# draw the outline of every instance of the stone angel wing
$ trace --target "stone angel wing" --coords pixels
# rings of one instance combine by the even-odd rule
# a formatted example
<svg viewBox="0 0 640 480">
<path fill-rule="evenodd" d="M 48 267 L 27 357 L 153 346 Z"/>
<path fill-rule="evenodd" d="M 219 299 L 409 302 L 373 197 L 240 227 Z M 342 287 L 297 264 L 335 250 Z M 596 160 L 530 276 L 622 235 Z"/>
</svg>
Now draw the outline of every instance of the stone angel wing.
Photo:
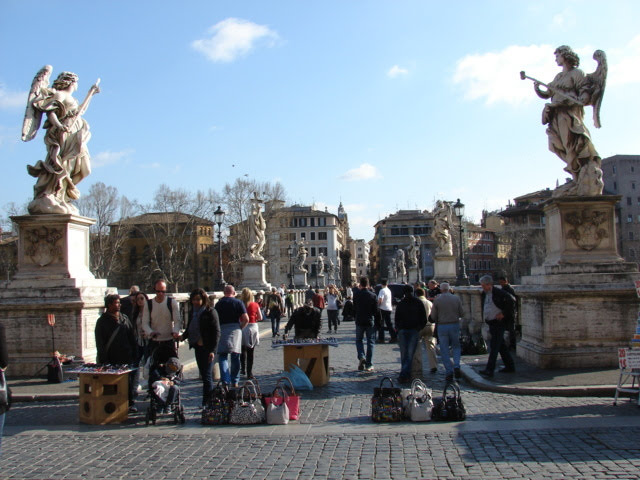
<svg viewBox="0 0 640 480">
<path fill-rule="evenodd" d="M 593 118 L 595 128 L 601 128 L 600 115 L 600 110 L 605 88 L 608 69 L 607 60 L 605 52 L 601 50 L 596 50 L 593 55 L 593 59 L 598 63 L 598 66 L 594 72 L 586 75 L 586 85 L 590 95 L 590 99 L 588 104 L 593 106 Z"/>
<path fill-rule="evenodd" d="M 40 94 L 42 89 L 49 87 L 49 80 L 52 70 L 52 65 L 45 65 L 36 75 L 33 80 L 29 94 L 24 118 L 22 132 L 22 140 L 26 142 L 31 140 L 36 136 L 37 132 L 40 127 L 43 113 L 33 107 L 33 102 Z"/>
</svg>

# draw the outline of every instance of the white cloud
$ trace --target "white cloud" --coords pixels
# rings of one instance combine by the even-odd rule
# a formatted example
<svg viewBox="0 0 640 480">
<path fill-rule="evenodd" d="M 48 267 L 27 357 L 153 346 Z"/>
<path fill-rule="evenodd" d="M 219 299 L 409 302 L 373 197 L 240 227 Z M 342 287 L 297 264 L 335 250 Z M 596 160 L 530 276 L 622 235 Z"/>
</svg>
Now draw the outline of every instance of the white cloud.
<svg viewBox="0 0 640 480">
<path fill-rule="evenodd" d="M 483 99 L 487 105 L 502 102 L 516 106 L 538 100 L 529 81 L 521 81 L 519 75 L 520 70 L 525 70 L 526 74 L 545 82 L 551 81 L 559 71 L 554 59 L 553 53 L 558 46 L 544 45 L 532 45 L 530 46 L 510 46 L 498 52 L 468 55 L 457 62 L 453 82 L 464 89 L 464 97 L 469 100 Z M 640 82 L 640 34 L 630 41 L 624 49 L 607 52 L 609 68 L 607 87 Z M 581 59 L 581 68 L 587 73 L 593 72 L 597 66 L 592 57 L 595 48 L 588 46 L 574 47 Z"/>
<path fill-rule="evenodd" d="M 115 152 L 107 150 L 92 156 L 92 166 L 98 168 L 113 164 L 118 162 L 122 159 L 128 156 L 135 151 L 131 149 L 126 149 L 121 151 Z"/>
<path fill-rule="evenodd" d="M 239 57 L 247 54 L 254 49 L 259 41 L 267 42 L 265 44 L 271 47 L 278 38 L 278 34 L 274 31 L 263 25 L 259 25 L 246 20 L 234 18 L 228 18 L 217 23 L 209 29 L 210 37 L 196 40 L 192 42 L 191 47 L 204 54 L 213 62 L 229 62 L 233 61 Z"/>
<path fill-rule="evenodd" d="M 395 65 L 389 69 L 387 73 L 387 76 L 391 78 L 395 78 L 402 75 L 406 75 L 410 72 L 405 68 L 403 68 L 397 65 Z"/>
<path fill-rule="evenodd" d="M 14 108 L 25 107 L 27 102 L 28 92 L 12 92 L 7 90 L 4 86 L 0 84 L 0 109 L 7 109 Z"/>
<path fill-rule="evenodd" d="M 354 181 L 374 179 L 383 178 L 376 167 L 368 163 L 362 163 L 359 167 L 349 170 L 340 176 L 339 178 L 346 181 Z"/>
<path fill-rule="evenodd" d="M 576 26 L 577 22 L 576 20 L 578 17 L 572 8 L 566 8 L 561 12 L 553 15 L 552 20 L 552 27 L 562 30 L 566 30 Z"/>
</svg>

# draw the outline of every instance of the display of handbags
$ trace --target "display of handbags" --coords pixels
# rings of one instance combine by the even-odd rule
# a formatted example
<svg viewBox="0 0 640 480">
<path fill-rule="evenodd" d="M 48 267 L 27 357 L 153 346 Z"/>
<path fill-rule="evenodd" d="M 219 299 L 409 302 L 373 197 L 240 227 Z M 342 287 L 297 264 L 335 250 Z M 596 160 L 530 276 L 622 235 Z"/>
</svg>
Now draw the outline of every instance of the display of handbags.
<svg viewBox="0 0 640 480">
<path fill-rule="evenodd" d="M 287 405 L 287 399 L 288 395 L 282 386 L 276 386 L 271 396 L 272 400 L 270 404 L 267 406 L 266 413 L 266 420 L 269 425 L 286 425 L 289 421 L 289 409 Z M 275 400 L 279 396 L 283 397 L 283 401 L 279 402 Z"/>
<path fill-rule="evenodd" d="M 434 420 L 447 421 L 463 421 L 466 417 L 466 410 L 463 404 L 459 387 L 455 382 L 448 382 L 445 386 L 442 397 L 435 399 L 434 406 L 432 412 L 432 417 Z"/>
<path fill-rule="evenodd" d="M 229 397 L 229 390 L 227 386 L 219 382 L 215 388 L 211 392 L 207 402 L 202 411 L 201 423 L 207 425 L 219 425 L 228 424 L 229 422 L 233 402 Z"/>
<path fill-rule="evenodd" d="M 415 422 L 430 421 L 432 417 L 433 402 L 432 399 L 432 392 L 420 379 L 415 379 L 412 383 L 410 393 L 407 398 L 407 403 L 404 412 L 406 417 Z"/>
<path fill-rule="evenodd" d="M 279 397 L 275 397 L 275 403 L 286 401 L 289 412 L 289 420 L 298 420 L 300 413 L 300 396 L 297 394 L 291 381 L 288 377 L 282 377 L 277 381 L 277 386 L 281 386 L 284 389 L 288 389 L 286 399 Z M 274 400 L 273 396 L 265 396 L 265 405 L 268 407 Z"/>
<path fill-rule="evenodd" d="M 371 401 L 371 417 L 373 422 L 392 422 L 401 421 L 403 417 L 403 413 L 401 389 L 394 386 L 392 379 L 388 377 L 384 377 L 381 381 L 379 387 L 374 388 L 374 392 Z M 389 387 L 383 387 L 386 380 L 391 386 Z"/>
<path fill-rule="evenodd" d="M 233 405 L 229 418 L 229 423 L 236 425 L 246 425 L 259 424 L 265 422 L 265 410 L 259 399 L 253 399 L 250 391 L 247 386 L 244 386 L 239 389 L 240 400 Z"/>
</svg>

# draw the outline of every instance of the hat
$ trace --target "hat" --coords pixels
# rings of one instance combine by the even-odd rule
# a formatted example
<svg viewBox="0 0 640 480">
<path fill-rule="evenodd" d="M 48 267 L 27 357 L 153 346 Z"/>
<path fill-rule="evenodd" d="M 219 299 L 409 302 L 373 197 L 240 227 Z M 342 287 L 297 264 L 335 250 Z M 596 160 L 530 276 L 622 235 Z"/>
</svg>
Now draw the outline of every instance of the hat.
<svg viewBox="0 0 640 480">
<path fill-rule="evenodd" d="M 179 371 L 182 367 L 182 366 L 178 358 L 174 357 L 170 357 L 165 364 L 165 367 L 168 372 L 170 372 L 174 373 Z"/>
</svg>

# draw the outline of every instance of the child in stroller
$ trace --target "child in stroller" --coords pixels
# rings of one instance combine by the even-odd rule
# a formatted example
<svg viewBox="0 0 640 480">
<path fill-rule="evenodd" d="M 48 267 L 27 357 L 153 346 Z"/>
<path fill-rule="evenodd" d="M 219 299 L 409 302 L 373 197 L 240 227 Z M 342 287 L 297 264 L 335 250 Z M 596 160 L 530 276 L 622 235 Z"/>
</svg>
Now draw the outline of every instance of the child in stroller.
<svg viewBox="0 0 640 480">
<path fill-rule="evenodd" d="M 185 423 L 184 407 L 181 405 L 179 384 L 182 379 L 182 366 L 179 360 L 175 356 L 175 351 L 173 348 L 161 345 L 152 353 L 148 386 L 148 396 L 150 401 L 145 420 L 147 425 L 151 422 L 155 425 L 158 413 L 170 413 L 173 415 L 174 423 Z"/>
</svg>

